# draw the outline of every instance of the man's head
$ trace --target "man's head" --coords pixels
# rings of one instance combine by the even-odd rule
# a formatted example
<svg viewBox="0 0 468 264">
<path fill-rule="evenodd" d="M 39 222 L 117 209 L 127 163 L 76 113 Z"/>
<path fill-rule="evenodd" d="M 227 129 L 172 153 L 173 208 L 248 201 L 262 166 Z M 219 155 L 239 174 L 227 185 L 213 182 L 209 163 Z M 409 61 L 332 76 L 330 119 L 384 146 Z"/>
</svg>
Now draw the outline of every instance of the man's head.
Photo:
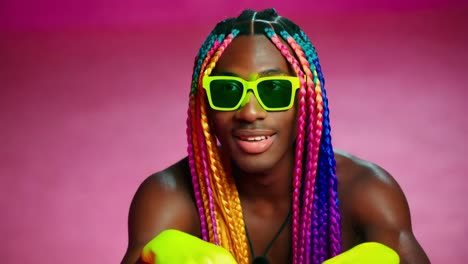
<svg viewBox="0 0 468 264">
<path fill-rule="evenodd" d="M 260 173 L 270 170 L 289 159 L 293 165 L 292 196 L 292 238 L 294 263 L 318 263 L 341 252 L 340 231 L 340 222 L 337 204 L 337 189 L 333 151 L 331 144 L 327 101 L 324 88 L 324 81 L 316 53 L 305 33 L 288 19 L 278 16 L 275 10 L 271 9 L 260 12 L 246 10 L 238 17 L 225 20 L 218 24 L 202 46 L 195 60 L 187 122 L 188 148 L 193 185 L 201 221 L 203 238 L 228 248 L 241 264 L 248 261 L 248 249 L 239 197 L 229 167 L 221 159 L 230 158 L 239 169 L 249 173 Z M 222 146 L 224 156 L 219 153 L 217 139 Z M 310 233 L 315 234 L 313 243 Z"/>
<path fill-rule="evenodd" d="M 248 173 L 267 173 L 282 163 L 282 159 L 289 159 L 291 163 L 294 158 L 294 140 L 296 135 L 295 128 L 296 107 L 278 111 L 265 110 L 261 103 L 262 97 L 266 103 L 284 100 L 284 105 L 288 105 L 290 101 L 294 102 L 295 88 L 300 88 L 300 81 L 292 85 L 290 80 L 281 78 L 293 76 L 298 79 L 286 60 L 277 48 L 266 36 L 262 35 L 245 35 L 236 37 L 222 54 L 210 75 L 222 78 L 216 81 L 212 81 L 205 89 L 211 87 L 211 96 L 218 94 L 227 102 L 229 97 L 235 97 L 243 91 L 244 99 L 240 99 L 241 105 L 233 110 L 214 110 L 209 107 L 208 114 L 213 130 L 223 149 L 223 154 L 237 165 L 239 169 Z M 262 81 L 259 83 L 244 83 L 243 81 Z M 258 89 L 253 92 L 247 88 Z"/>
</svg>

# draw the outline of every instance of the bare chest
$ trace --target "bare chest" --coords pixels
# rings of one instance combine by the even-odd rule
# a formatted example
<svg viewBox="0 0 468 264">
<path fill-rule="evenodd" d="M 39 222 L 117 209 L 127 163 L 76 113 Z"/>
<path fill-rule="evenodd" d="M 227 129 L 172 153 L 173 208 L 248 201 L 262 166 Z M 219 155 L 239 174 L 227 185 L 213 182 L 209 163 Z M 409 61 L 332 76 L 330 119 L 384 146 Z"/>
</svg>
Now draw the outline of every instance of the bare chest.
<svg viewBox="0 0 468 264">
<path fill-rule="evenodd" d="M 256 257 L 262 257 L 267 259 L 269 264 L 282 264 L 291 263 L 292 250 L 291 224 L 289 223 L 281 230 L 282 223 L 278 222 L 277 220 L 271 219 L 271 221 L 250 221 L 250 227 L 248 227 L 249 238 L 251 245 L 251 255 L 253 260 Z M 342 234 L 343 250 L 346 250 L 360 243 L 361 239 L 359 235 L 354 228 L 346 215 L 342 215 Z"/>
</svg>

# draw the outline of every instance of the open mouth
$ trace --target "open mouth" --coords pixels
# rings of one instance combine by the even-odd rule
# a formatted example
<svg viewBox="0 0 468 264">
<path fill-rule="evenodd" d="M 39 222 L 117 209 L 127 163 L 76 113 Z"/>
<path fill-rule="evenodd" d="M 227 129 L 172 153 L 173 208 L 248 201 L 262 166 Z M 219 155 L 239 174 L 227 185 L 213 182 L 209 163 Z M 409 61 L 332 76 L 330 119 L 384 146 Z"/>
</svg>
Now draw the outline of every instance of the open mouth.
<svg viewBox="0 0 468 264">
<path fill-rule="evenodd" d="M 266 135 L 263 135 L 259 136 L 235 136 L 235 141 L 240 150 L 241 150 L 245 153 L 250 154 L 259 154 L 265 152 L 270 148 L 273 143 L 273 135 L 270 136 Z"/>
<path fill-rule="evenodd" d="M 236 137 L 239 139 L 245 141 L 253 142 L 265 140 L 269 138 L 270 137 L 272 136 L 256 136 L 254 137 Z"/>
</svg>

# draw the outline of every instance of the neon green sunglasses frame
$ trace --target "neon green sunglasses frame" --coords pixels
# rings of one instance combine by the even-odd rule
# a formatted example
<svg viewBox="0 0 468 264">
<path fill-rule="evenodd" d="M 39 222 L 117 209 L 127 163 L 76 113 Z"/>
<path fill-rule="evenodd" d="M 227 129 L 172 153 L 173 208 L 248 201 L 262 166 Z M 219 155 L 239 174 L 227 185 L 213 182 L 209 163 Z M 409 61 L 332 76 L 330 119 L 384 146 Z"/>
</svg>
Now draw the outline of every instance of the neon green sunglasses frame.
<svg viewBox="0 0 468 264">
<path fill-rule="evenodd" d="M 300 88 L 300 82 L 298 77 L 294 76 L 270 76 L 258 78 L 257 80 L 251 81 L 247 81 L 239 77 L 231 76 L 204 76 L 202 82 L 202 86 L 206 91 L 208 100 L 211 108 L 215 110 L 224 111 L 232 111 L 237 109 L 241 106 L 245 99 L 247 95 L 249 90 L 252 90 L 260 105 L 267 111 L 282 111 L 290 109 L 294 104 L 296 90 Z M 258 89 L 258 84 L 267 81 L 277 81 L 279 80 L 284 81 L 288 81 L 291 85 L 291 97 L 288 105 L 283 107 L 268 107 L 263 101 L 259 94 Z M 227 107 L 217 106 L 213 103 L 211 91 L 211 82 L 218 80 L 235 81 L 242 84 L 243 89 L 242 94 L 238 102 L 235 106 L 231 107 Z"/>
</svg>

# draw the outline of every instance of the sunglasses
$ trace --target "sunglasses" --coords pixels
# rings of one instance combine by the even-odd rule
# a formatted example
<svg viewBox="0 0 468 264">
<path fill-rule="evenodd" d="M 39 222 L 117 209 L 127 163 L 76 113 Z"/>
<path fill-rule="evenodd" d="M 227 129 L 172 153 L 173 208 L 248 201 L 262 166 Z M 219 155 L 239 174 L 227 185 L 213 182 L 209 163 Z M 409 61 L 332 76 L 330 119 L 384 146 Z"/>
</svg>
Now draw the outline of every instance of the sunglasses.
<svg viewBox="0 0 468 264">
<path fill-rule="evenodd" d="M 230 111 L 238 109 L 243 103 L 250 89 L 252 90 L 260 105 L 267 111 L 281 111 L 289 109 L 294 105 L 295 94 L 296 90 L 300 88 L 300 82 L 298 77 L 290 76 L 273 76 L 263 77 L 253 81 L 247 81 L 241 78 L 232 76 L 204 76 L 202 83 L 203 87 L 206 91 L 209 103 L 212 109 L 222 111 Z"/>
</svg>

